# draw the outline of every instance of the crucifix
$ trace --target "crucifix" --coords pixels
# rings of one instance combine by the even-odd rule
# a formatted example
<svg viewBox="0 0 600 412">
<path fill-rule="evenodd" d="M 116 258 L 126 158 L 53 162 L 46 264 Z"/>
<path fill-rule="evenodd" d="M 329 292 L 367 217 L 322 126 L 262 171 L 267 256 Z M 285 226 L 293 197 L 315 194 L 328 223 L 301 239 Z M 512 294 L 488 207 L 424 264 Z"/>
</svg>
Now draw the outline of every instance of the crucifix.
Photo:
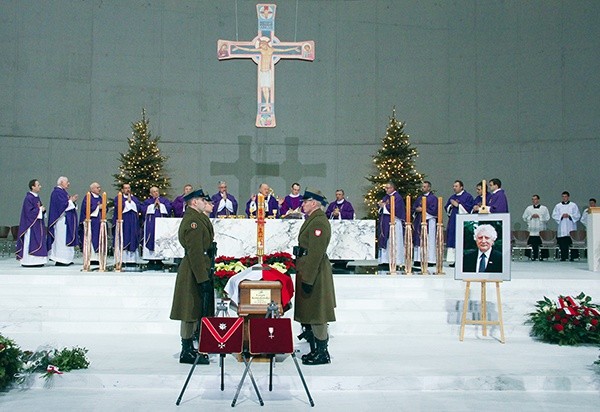
<svg viewBox="0 0 600 412">
<path fill-rule="evenodd" d="M 258 35 L 250 41 L 240 41 L 218 40 L 217 49 L 217 55 L 219 60 L 242 58 L 251 58 L 257 65 L 258 82 L 257 87 L 257 106 L 256 127 L 272 128 L 276 126 L 274 106 L 274 65 L 281 59 L 296 59 L 313 61 L 315 56 L 315 48 L 314 41 L 288 42 L 281 42 L 274 34 L 276 4 L 257 4 L 258 26 Z"/>
</svg>

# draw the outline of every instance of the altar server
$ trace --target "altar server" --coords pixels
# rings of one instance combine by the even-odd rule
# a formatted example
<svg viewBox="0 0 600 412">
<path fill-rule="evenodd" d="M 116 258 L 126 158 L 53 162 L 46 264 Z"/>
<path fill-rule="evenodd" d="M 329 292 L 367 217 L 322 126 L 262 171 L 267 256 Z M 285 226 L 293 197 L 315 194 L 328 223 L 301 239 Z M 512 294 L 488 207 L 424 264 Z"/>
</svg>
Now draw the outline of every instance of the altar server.
<svg viewBox="0 0 600 412">
<path fill-rule="evenodd" d="M 580 213 L 578 207 L 575 203 L 570 201 L 570 194 L 567 190 L 562 193 L 562 201 L 555 206 L 552 213 L 552 217 L 556 222 L 558 226 L 557 233 L 557 240 L 560 250 L 560 261 L 566 261 L 569 256 L 569 249 L 572 244 L 572 240 L 569 232 L 577 229 L 577 222 L 580 218 Z M 578 251 L 574 250 L 569 260 L 573 261 L 575 257 L 578 257 Z"/>
<path fill-rule="evenodd" d="M 47 261 L 46 227 L 44 221 L 44 216 L 46 211 L 39 197 L 42 185 L 35 179 L 29 182 L 29 191 L 26 195 L 23 203 L 17 240 L 16 245 L 16 257 L 24 267 L 42 267 Z"/>
<path fill-rule="evenodd" d="M 48 230 L 47 245 L 49 253 L 48 258 L 56 263 L 56 266 L 67 266 L 73 264 L 74 254 L 74 248 L 78 243 L 78 236 L 77 231 L 78 227 L 76 202 L 78 198 L 77 194 L 70 196 L 67 191 L 70 185 L 69 178 L 62 176 L 58 178 L 57 185 L 54 189 L 51 195 L 48 213 Z"/>
<path fill-rule="evenodd" d="M 501 188 L 502 185 L 500 179 L 494 178 L 489 180 L 489 185 L 490 193 L 486 200 L 487 200 L 487 205 L 490 213 L 509 213 L 508 202 L 504 189 Z"/>
</svg>

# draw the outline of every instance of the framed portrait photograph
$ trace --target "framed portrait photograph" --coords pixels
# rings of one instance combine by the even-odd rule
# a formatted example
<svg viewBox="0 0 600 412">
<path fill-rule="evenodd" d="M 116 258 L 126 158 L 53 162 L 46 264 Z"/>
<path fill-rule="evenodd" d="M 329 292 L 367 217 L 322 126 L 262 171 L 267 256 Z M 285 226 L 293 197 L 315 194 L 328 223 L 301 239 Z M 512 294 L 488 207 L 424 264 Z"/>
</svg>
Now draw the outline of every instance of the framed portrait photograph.
<svg viewBox="0 0 600 412">
<path fill-rule="evenodd" d="M 456 222 L 456 249 L 455 280 L 477 279 L 510 281 L 511 277 L 511 270 L 510 266 L 511 260 L 510 213 L 501 214 L 458 214 Z"/>
</svg>

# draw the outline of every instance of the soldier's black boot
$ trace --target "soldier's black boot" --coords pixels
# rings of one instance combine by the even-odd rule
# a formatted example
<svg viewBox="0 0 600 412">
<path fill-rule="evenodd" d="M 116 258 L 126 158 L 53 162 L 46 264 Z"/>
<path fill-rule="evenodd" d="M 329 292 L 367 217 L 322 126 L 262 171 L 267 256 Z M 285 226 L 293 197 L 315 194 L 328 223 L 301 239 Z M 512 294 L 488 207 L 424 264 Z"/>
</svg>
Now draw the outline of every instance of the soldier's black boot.
<svg viewBox="0 0 600 412">
<path fill-rule="evenodd" d="M 198 353 L 193 346 L 193 338 L 187 339 L 181 339 L 182 345 L 182 349 L 180 355 L 180 363 L 194 364 L 196 357 Z M 208 365 L 210 363 L 208 357 L 204 354 L 200 354 L 200 358 L 198 364 Z"/>
<path fill-rule="evenodd" d="M 316 351 L 314 356 L 302 360 L 302 363 L 306 365 L 318 365 L 327 364 L 331 362 L 329 353 L 327 349 L 328 345 L 328 339 L 324 340 L 320 340 L 315 338 L 316 347 Z"/>
<path fill-rule="evenodd" d="M 306 339 L 310 346 L 310 352 L 301 356 L 302 361 L 314 357 L 316 353 L 316 346 L 314 334 L 311 328 L 303 332 L 304 336 L 304 339 Z"/>
</svg>

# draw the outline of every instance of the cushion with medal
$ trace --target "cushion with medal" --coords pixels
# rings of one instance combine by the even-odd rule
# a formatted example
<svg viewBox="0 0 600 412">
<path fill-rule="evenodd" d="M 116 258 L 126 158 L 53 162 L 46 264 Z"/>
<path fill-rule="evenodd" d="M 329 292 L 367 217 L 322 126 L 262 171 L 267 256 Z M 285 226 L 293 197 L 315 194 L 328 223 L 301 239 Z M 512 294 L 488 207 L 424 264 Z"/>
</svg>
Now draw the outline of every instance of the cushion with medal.
<svg viewBox="0 0 600 412">
<path fill-rule="evenodd" d="M 199 342 L 199 347 L 198 351 L 201 353 L 216 353 L 220 354 L 235 353 L 241 353 L 243 346 L 243 318 L 215 317 L 203 317 L 201 323 L 201 328 Z"/>
<path fill-rule="evenodd" d="M 291 318 L 249 318 L 249 349 L 251 354 L 284 354 L 293 353 L 293 339 Z"/>
</svg>

